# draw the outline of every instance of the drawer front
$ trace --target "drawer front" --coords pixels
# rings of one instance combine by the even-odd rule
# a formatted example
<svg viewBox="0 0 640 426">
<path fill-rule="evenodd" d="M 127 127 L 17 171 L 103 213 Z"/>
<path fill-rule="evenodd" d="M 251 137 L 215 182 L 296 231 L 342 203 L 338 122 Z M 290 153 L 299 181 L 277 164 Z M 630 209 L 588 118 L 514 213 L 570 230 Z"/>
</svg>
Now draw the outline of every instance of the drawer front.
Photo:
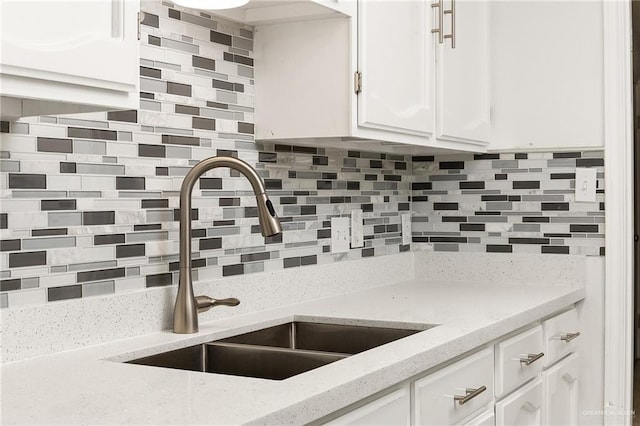
<svg viewBox="0 0 640 426">
<path fill-rule="evenodd" d="M 542 370 L 546 354 L 543 350 L 544 346 L 542 326 L 537 327 L 521 333 L 496 345 L 496 396 L 500 397 L 505 395 L 539 374 Z"/>
<path fill-rule="evenodd" d="M 485 412 L 480 415 L 473 418 L 470 420 L 464 421 L 458 425 L 463 426 L 495 426 L 495 417 L 494 410 L 492 409 Z"/>
<path fill-rule="evenodd" d="M 484 408 L 493 401 L 493 380 L 494 368 L 492 348 L 488 348 L 469 356 L 441 370 L 414 382 L 414 415 L 415 423 L 419 425 L 452 425 Z"/>
<path fill-rule="evenodd" d="M 373 401 L 350 412 L 327 423 L 327 425 L 402 425 L 410 426 L 410 396 L 409 385 Z"/>
<path fill-rule="evenodd" d="M 538 378 L 531 383 L 519 389 L 511 394 L 503 400 L 497 403 L 495 408 L 496 418 L 496 426 L 533 426 L 542 425 L 542 410 L 543 392 L 542 379 Z"/>
<path fill-rule="evenodd" d="M 578 348 L 580 340 L 579 334 L 580 330 L 577 312 L 575 308 L 547 320 L 542 323 L 544 333 L 546 358 L 544 363 L 545 367 L 550 365 L 571 352 L 575 352 Z"/>
</svg>

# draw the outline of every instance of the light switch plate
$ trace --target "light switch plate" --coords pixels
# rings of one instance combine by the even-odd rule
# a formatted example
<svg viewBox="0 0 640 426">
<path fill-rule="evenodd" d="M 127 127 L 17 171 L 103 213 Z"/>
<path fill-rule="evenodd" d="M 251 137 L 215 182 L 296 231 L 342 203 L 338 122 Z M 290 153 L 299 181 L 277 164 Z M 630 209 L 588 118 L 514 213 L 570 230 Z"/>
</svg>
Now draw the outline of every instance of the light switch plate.
<svg viewBox="0 0 640 426">
<path fill-rule="evenodd" d="M 402 239 L 402 244 L 405 245 L 410 244 L 412 240 L 411 223 L 411 218 L 410 214 L 402 214 L 401 217 Z"/>
<path fill-rule="evenodd" d="M 576 168 L 575 185 L 575 201 L 580 202 L 596 202 L 597 170 L 594 168 Z"/>
<path fill-rule="evenodd" d="M 364 247 L 364 241 L 363 218 L 363 211 L 360 209 L 355 209 L 351 211 L 351 248 Z"/>
<path fill-rule="evenodd" d="M 349 252 L 350 248 L 350 242 L 349 229 L 350 219 L 347 217 L 335 217 L 331 219 L 331 253 L 342 253 Z"/>
</svg>

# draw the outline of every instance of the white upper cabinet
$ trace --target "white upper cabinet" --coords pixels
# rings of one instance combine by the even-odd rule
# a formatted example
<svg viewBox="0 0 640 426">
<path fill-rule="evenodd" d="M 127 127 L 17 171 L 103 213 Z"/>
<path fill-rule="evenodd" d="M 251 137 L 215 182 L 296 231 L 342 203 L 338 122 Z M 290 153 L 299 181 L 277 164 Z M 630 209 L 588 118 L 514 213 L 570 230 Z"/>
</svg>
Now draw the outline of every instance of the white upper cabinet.
<svg viewBox="0 0 640 426">
<path fill-rule="evenodd" d="M 603 19 L 602 1 L 541 1 L 511 0 L 490 2 L 492 91 L 493 103 L 493 135 L 490 150 L 572 149 L 603 147 Z"/>
<path fill-rule="evenodd" d="M 139 4 L 137 0 L 47 1 L 1 0 L 0 8 L 2 55 L 0 59 L 0 89 L 4 117 L 132 108 L 138 108 L 138 70 L 139 62 L 138 17 Z"/>
<path fill-rule="evenodd" d="M 490 64 L 488 2 L 480 0 L 440 0 L 442 4 L 434 9 L 438 15 L 436 30 L 442 28 L 442 43 L 440 43 L 440 33 L 435 33 L 438 40 L 437 57 L 437 138 L 447 141 L 467 142 L 478 144 L 489 143 L 491 135 L 491 116 Z"/>
<path fill-rule="evenodd" d="M 358 69 L 362 77 L 362 87 L 358 102 L 358 125 L 365 127 L 403 133 L 430 136 L 434 130 L 434 88 L 433 84 L 434 60 L 432 37 L 426 23 L 430 15 L 430 5 L 423 1 L 360 1 L 358 12 L 359 37 L 358 42 Z M 390 26 L 394 28 L 383 29 Z"/>
<path fill-rule="evenodd" d="M 351 147 L 355 144 L 373 149 L 400 150 L 399 145 L 384 145 L 386 141 L 402 144 L 406 147 L 439 148 L 479 151 L 485 150 L 490 136 L 490 88 L 487 8 L 485 0 L 443 0 L 442 6 L 434 7 L 430 0 L 384 1 L 361 0 L 342 3 L 344 14 L 331 18 L 257 26 L 255 35 L 256 77 L 256 140 L 277 140 L 298 139 L 297 143 L 335 145 Z M 450 34 L 455 38 L 455 49 L 451 44 Z M 432 31 L 442 27 L 442 33 Z"/>
</svg>

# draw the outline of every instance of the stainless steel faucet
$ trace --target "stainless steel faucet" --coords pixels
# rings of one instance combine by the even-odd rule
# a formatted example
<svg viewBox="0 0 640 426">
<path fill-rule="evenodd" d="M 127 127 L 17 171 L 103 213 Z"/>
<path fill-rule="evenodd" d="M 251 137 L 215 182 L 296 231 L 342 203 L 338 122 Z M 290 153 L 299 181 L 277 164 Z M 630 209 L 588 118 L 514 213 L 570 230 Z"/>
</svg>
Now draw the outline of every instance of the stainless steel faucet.
<svg viewBox="0 0 640 426">
<path fill-rule="evenodd" d="M 281 227 L 272 204 L 265 192 L 263 181 L 249 164 L 237 158 L 220 156 L 205 159 L 196 164 L 186 175 L 181 186 L 180 199 L 180 255 L 179 286 L 174 310 L 173 333 L 187 334 L 198 332 L 198 319 L 197 314 L 218 305 L 236 306 L 239 302 L 236 298 L 222 299 L 213 299 L 207 296 L 194 297 L 191 273 L 191 204 L 192 190 L 199 177 L 209 170 L 219 167 L 227 167 L 238 171 L 246 177 L 251 184 L 256 197 L 259 219 L 262 235 L 266 237 L 276 235 L 281 232 Z"/>
</svg>

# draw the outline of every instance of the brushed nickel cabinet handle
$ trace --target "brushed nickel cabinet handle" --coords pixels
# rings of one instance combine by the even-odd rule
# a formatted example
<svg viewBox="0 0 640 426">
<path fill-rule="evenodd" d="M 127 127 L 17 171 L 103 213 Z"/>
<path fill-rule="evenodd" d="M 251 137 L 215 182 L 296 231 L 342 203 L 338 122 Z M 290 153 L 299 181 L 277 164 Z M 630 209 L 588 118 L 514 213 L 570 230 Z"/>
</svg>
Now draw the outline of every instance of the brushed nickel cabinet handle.
<svg viewBox="0 0 640 426">
<path fill-rule="evenodd" d="M 434 34 L 438 33 L 438 43 L 442 44 L 444 42 L 443 35 L 443 20 L 444 18 L 443 13 L 443 9 L 442 0 L 440 0 L 431 4 L 431 8 L 438 8 L 438 24 L 437 28 L 433 28 L 430 32 Z"/>
<path fill-rule="evenodd" d="M 580 336 L 580 332 L 575 332 L 577 333 L 566 333 L 561 335 L 560 340 L 561 340 L 568 343 L 577 337 Z"/>
<path fill-rule="evenodd" d="M 443 35 L 444 39 L 450 39 L 451 41 L 451 48 L 454 49 L 455 47 L 455 19 L 456 21 L 455 14 L 455 0 L 451 0 L 451 5 L 450 9 L 445 10 L 444 9 L 443 14 L 450 15 L 451 17 L 451 30 L 450 34 L 447 34 Z M 441 21 L 441 26 L 442 28 L 443 24 Z"/>
<path fill-rule="evenodd" d="M 520 363 L 525 365 L 527 366 L 542 358 L 544 354 L 545 353 L 541 352 L 537 354 L 529 354 L 525 357 L 524 358 L 520 358 Z"/>
<path fill-rule="evenodd" d="M 482 386 L 474 389 L 472 388 L 465 389 L 466 395 L 463 396 L 459 395 L 454 395 L 454 401 L 458 402 L 459 405 L 463 405 L 471 400 L 476 397 L 483 392 L 486 391 L 486 386 Z"/>
</svg>

